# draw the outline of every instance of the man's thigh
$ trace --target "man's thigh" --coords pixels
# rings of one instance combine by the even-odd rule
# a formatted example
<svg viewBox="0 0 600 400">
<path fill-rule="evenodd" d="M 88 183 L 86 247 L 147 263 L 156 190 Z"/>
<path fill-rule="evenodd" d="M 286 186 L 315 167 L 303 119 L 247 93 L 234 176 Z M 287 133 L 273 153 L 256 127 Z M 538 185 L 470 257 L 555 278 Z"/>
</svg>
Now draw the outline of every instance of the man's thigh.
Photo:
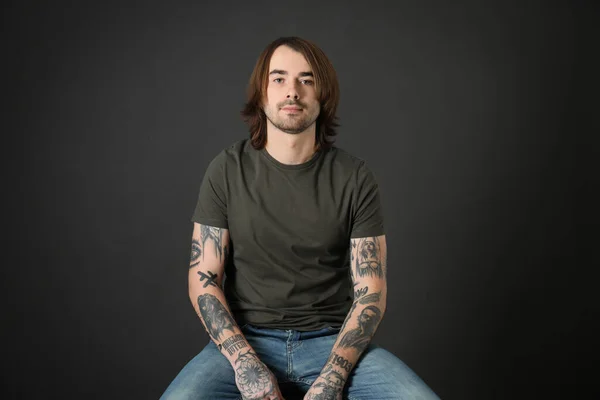
<svg viewBox="0 0 600 400">
<path fill-rule="evenodd" d="M 169 400 L 198 399 L 227 399 L 234 400 L 241 399 L 241 395 L 237 388 L 235 381 L 235 375 L 234 371 L 226 357 L 222 355 L 211 340 L 205 347 L 205 348 L 184 367 L 172 382 L 160 399 Z"/>
<path fill-rule="evenodd" d="M 393 354 L 382 348 L 375 345 L 370 345 L 353 370 L 346 385 L 345 394 L 349 400 L 369 400 L 373 399 L 382 400 L 439 400 L 439 398 L 409 367 Z"/>
</svg>

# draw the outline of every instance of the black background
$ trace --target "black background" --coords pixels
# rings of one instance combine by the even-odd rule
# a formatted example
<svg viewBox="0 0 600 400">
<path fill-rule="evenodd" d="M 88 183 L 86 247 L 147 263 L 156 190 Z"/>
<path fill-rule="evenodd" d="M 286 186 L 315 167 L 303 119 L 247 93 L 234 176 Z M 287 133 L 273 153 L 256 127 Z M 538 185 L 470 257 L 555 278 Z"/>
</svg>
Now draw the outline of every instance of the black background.
<svg viewBox="0 0 600 400">
<path fill-rule="evenodd" d="M 158 398 L 183 365 L 209 340 L 188 299 L 186 278 L 192 225 L 190 219 L 204 170 L 219 150 L 248 135 L 240 116 L 247 81 L 261 49 L 278 36 L 297 35 L 314 41 L 327 53 L 338 73 L 342 92 L 338 146 L 367 161 L 381 185 L 389 252 L 388 308 L 375 340 L 414 369 L 444 399 L 578 398 L 598 380 L 588 367 L 598 360 L 589 353 L 596 334 L 588 327 L 598 315 L 592 280 L 583 275 L 576 233 L 579 211 L 575 196 L 591 194 L 592 186 L 580 173 L 592 163 L 577 164 L 576 152 L 590 150 L 584 141 L 572 140 L 579 132 L 594 133 L 586 121 L 597 109 L 597 92 L 589 89 L 598 64 L 587 57 L 599 51 L 592 29 L 599 19 L 594 2 L 439 1 L 359 2 L 224 2 L 17 2 L 4 6 L 2 18 L 4 117 L 3 153 L 5 220 L 2 290 L 4 306 L 3 398 Z M 581 100 L 586 92 L 596 99 Z"/>
</svg>

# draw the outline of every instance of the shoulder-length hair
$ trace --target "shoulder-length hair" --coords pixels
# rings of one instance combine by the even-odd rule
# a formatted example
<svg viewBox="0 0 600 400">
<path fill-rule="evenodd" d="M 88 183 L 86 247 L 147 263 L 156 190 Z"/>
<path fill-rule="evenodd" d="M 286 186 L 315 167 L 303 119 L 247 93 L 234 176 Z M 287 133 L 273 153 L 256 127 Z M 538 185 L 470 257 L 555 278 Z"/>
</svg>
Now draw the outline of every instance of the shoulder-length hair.
<svg viewBox="0 0 600 400">
<path fill-rule="evenodd" d="M 266 96 L 267 87 L 269 82 L 269 66 L 272 55 L 279 46 L 285 45 L 302 54 L 310 65 L 314 76 L 317 98 L 320 103 L 320 113 L 316 121 L 316 144 L 319 149 L 325 150 L 331 147 L 335 141 L 336 127 L 341 126 L 336 122 L 338 118 L 336 114 L 339 101 L 339 84 L 335 69 L 323 51 L 312 42 L 298 37 L 281 37 L 269 44 L 263 51 L 259 57 L 250 78 L 247 90 L 247 102 L 241 112 L 242 117 L 249 126 L 251 143 L 255 149 L 260 150 L 267 144 L 267 119 L 262 106 L 263 100 Z"/>
</svg>

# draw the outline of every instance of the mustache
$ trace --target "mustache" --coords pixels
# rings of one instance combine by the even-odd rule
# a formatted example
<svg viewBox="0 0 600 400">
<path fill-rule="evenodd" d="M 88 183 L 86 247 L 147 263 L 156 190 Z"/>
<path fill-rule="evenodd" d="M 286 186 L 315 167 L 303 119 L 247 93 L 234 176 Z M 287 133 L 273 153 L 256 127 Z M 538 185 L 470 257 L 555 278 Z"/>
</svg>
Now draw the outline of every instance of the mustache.
<svg viewBox="0 0 600 400">
<path fill-rule="evenodd" d="M 279 103 L 279 108 L 282 108 L 288 106 L 296 106 L 301 108 L 305 108 L 305 107 L 301 102 L 287 101 L 280 104 Z"/>
</svg>

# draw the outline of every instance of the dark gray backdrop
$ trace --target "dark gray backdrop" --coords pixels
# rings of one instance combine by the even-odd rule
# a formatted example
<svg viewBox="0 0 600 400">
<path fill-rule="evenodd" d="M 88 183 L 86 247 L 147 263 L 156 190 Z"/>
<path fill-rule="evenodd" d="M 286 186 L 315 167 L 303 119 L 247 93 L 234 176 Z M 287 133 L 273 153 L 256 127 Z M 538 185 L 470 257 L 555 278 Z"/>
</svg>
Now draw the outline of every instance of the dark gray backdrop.
<svg viewBox="0 0 600 400">
<path fill-rule="evenodd" d="M 595 7 L 569 2 L 411 1 L 381 3 L 369 1 L 367 6 L 347 3 L 242 2 L 238 4 L 85 2 L 17 3 L 3 9 L 5 96 L 12 107 L 4 110 L 7 132 L 4 151 L 9 220 L 2 279 L 7 328 L 3 332 L 3 389 L 9 398 L 157 398 L 176 374 L 209 340 L 188 299 L 186 278 L 192 225 L 189 221 L 206 165 L 222 148 L 248 135 L 239 116 L 247 80 L 262 48 L 279 36 L 298 35 L 319 43 L 336 67 L 341 86 L 339 146 L 367 161 L 381 185 L 389 250 L 389 292 L 387 312 L 375 340 L 405 361 L 444 399 L 569 398 L 586 386 L 583 341 L 592 334 L 579 328 L 593 317 L 585 282 L 568 282 L 570 268 L 576 263 L 573 147 L 566 138 L 575 128 L 582 52 L 576 13 L 586 14 L 588 25 Z"/>
</svg>

